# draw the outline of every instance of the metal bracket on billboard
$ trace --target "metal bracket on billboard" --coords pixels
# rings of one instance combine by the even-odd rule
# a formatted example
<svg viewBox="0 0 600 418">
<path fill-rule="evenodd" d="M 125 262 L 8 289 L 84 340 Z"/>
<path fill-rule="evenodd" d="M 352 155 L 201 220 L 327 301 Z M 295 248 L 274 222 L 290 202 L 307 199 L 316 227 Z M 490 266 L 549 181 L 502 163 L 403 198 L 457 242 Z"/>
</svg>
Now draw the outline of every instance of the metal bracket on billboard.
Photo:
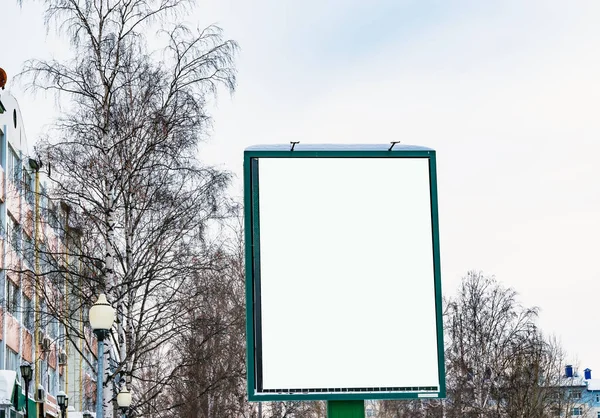
<svg viewBox="0 0 600 418">
<path fill-rule="evenodd" d="M 402 141 L 391 141 L 391 143 L 390 141 L 391 145 L 388 150 L 388 151 L 392 151 L 393 147 L 397 144 L 401 142 Z"/>
</svg>

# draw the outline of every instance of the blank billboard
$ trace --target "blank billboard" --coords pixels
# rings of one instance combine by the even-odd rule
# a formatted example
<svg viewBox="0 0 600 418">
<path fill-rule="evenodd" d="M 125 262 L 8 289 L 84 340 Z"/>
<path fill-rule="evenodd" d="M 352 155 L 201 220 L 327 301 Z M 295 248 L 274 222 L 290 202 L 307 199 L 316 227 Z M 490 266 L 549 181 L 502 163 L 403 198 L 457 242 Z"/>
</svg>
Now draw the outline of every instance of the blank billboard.
<svg viewBox="0 0 600 418">
<path fill-rule="evenodd" d="M 437 248 L 437 210 L 432 187 L 432 152 L 390 152 L 340 149 L 314 151 L 300 147 L 291 152 L 247 151 L 247 191 L 248 265 L 249 370 L 250 399 L 347 399 L 432 396 L 443 396 L 443 345 L 441 339 L 441 302 Z"/>
</svg>

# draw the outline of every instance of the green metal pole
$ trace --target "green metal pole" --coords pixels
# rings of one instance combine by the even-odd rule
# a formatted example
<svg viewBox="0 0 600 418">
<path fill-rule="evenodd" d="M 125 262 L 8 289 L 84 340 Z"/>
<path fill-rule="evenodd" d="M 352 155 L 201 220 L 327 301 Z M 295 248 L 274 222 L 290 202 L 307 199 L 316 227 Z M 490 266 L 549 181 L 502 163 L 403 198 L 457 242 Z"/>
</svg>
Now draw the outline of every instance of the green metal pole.
<svg viewBox="0 0 600 418">
<path fill-rule="evenodd" d="M 327 418 L 365 418 L 365 409 L 363 400 L 352 400 L 348 401 L 327 401 Z"/>
<path fill-rule="evenodd" d="M 108 330 L 94 330 L 96 333 L 98 342 L 98 346 L 97 365 L 98 369 L 97 374 L 97 380 L 96 384 L 97 388 L 96 407 L 96 418 L 103 418 L 103 388 L 104 366 L 104 337 L 108 335 Z"/>
</svg>

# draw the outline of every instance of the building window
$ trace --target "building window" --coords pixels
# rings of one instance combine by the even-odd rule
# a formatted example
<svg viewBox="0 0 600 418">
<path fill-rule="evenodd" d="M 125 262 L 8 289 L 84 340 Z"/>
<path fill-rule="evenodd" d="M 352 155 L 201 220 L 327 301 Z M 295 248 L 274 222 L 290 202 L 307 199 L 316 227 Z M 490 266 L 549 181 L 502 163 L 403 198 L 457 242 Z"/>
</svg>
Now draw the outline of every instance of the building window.
<svg viewBox="0 0 600 418">
<path fill-rule="evenodd" d="M 582 394 L 581 391 L 575 391 L 571 393 L 571 398 L 574 399 L 581 399 Z"/>
<path fill-rule="evenodd" d="M 20 228 L 18 224 L 11 218 L 13 217 L 8 216 L 7 225 L 7 232 L 6 236 L 11 248 L 16 252 L 18 252 L 20 248 L 21 234 Z"/>
<path fill-rule="evenodd" d="M 33 305 L 32 301 L 27 295 L 23 294 L 23 324 L 27 330 L 33 331 L 34 318 L 34 314 Z"/>
<path fill-rule="evenodd" d="M 18 300 L 19 290 L 17 286 L 9 279 L 7 281 L 7 295 L 6 300 L 7 310 L 11 315 L 16 316 L 18 309 Z"/>
<path fill-rule="evenodd" d="M 30 205 L 34 205 L 34 194 L 32 188 L 32 177 L 30 173 L 26 170 L 23 170 L 23 184 L 25 193 L 25 197 L 27 201 Z"/>
<path fill-rule="evenodd" d="M 54 202 L 50 201 L 49 200 L 49 204 L 47 212 L 47 219 L 48 223 L 53 229 L 57 230 L 59 227 L 59 221 L 58 210 L 57 206 Z"/>
<path fill-rule="evenodd" d="M 48 331 L 49 336 L 55 341 L 58 337 L 58 330 L 59 326 L 58 325 L 58 321 L 56 318 L 52 317 L 49 324 Z"/>
<path fill-rule="evenodd" d="M 597 418 L 600 418 L 600 412 L 597 413 Z"/>
<path fill-rule="evenodd" d="M 7 177 L 11 179 L 14 185 L 19 189 L 21 184 L 21 162 L 17 154 L 9 144 L 8 149 Z"/>
<path fill-rule="evenodd" d="M 43 211 L 44 210 L 47 208 L 47 199 L 48 201 L 47 195 L 47 191 L 46 187 L 42 185 L 41 187 L 40 194 L 40 205 Z"/>
<path fill-rule="evenodd" d="M 59 348 L 62 348 L 60 349 L 65 350 L 66 348 L 66 336 L 65 327 L 63 324 L 59 324 Z"/>
<path fill-rule="evenodd" d="M 49 383 L 48 374 L 48 369 L 49 369 L 47 360 L 45 359 L 41 359 L 40 364 L 40 378 L 41 384 L 47 394 L 48 392 L 48 381 Z"/>
<path fill-rule="evenodd" d="M 580 407 L 574 407 L 572 410 L 572 416 L 581 416 L 582 414 L 582 408 Z"/>
<path fill-rule="evenodd" d="M 65 373 L 61 374 L 63 375 L 59 374 L 58 380 L 59 378 L 58 387 L 59 389 L 64 388 L 65 388 Z"/>
<path fill-rule="evenodd" d="M 6 352 L 6 369 L 15 371 L 18 373 L 20 369 L 20 359 L 18 354 L 11 349 L 7 347 Z"/>
<path fill-rule="evenodd" d="M 64 267 L 62 266 L 57 266 L 55 261 L 54 263 L 56 266 L 56 270 L 52 269 L 48 276 L 48 277 L 53 285 L 55 285 L 61 292 L 64 288 L 65 284 L 65 279 L 66 271 Z"/>
<path fill-rule="evenodd" d="M 23 234 L 23 252 L 24 258 L 29 264 L 29 266 L 33 268 L 34 264 L 34 246 L 32 238 L 30 238 L 27 234 Z"/>
<path fill-rule="evenodd" d="M 49 367 L 48 378 L 48 391 L 51 395 L 55 396 L 57 394 L 58 390 L 58 386 L 57 371 L 51 367 Z"/>
<path fill-rule="evenodd" d="M 41 273 L 43 274 L 47 274 L 53 270 L 54 270 L 52 261 L 52 257 L 49 252 L 48 248 L 45 244 L 41 243 L 38 247 L 39 260 Z"/>
<path fill-rule="evenodd" d="M 92 374 L 91 368 L 86 360 L 89 360 L 89 352 L 87 348 L 85 346 L 82 351 L 83 351 L 83 358 L 85 359 L 83 362 L 83 371 L 89 375 L 91 376 Z"/>
<path fill-rule="evenodd" d="M 39 316 L 40 322 L 39 326 L 40 328 L 43 332 L 47 332 L 47 327 L 49 323 L 49 318 L 47 306 L 46 302 L 44 299 L 40 299 L 39 304 Z"/>
<path fill-rule="evenodd" d="M 94 376 L 94 378 L 97 374 L 97 361 L 96 357 L 93 356 L 88 349 L 84 347 L 83 350 L 84 364 L 83 368 L 85 373 L 90 376 Z"/>
</svg>

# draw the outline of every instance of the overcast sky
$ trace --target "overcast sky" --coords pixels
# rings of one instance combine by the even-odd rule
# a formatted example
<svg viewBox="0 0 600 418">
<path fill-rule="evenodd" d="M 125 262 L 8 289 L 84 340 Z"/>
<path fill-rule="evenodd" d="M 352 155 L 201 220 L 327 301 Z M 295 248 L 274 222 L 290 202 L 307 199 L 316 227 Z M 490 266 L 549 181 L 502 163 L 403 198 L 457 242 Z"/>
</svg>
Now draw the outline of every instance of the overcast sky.
<svg viewBox="0 0 600 418">
<path fill-rule="evenodd" d="M 214 117 L 212 140 L 202 148 L 202 159 L 241 175 L 243 148 L 262 143 L 380 143 L 396 140 L 437 149 L 443 284 L 445 295 L 453 295 L 461 277 L 470 269 L 482 270 L 519 291 L 523 304 L 541 307 L 540 323 L 545 332 L 556 334 L 581 367 L 594 369 L 593 376 L 600 377 L 600 316 L 598 310 L 600 287 L 600 184 L 600 116 L 600 3 L 596 1 L 493 1 L 309 0 L 205 0 L 187 20 L 193 24 L 219 23 L 242 47 L 239 59 L 239 87 L 234 97 L 222 93 Z M 20 9 L 14 0 L 2 0 L 0 64 L 12 77 L 29 57 L 66 56 L 66 47 L 43 29 L 40 5 L 28 2 Z M 30 145 L 54 115 L 54 101 L 30 97 L 14 86 L 13 91 L 19 98 Z M 241 196 L 239 179 L 232 190 Z"/>
</svg>

